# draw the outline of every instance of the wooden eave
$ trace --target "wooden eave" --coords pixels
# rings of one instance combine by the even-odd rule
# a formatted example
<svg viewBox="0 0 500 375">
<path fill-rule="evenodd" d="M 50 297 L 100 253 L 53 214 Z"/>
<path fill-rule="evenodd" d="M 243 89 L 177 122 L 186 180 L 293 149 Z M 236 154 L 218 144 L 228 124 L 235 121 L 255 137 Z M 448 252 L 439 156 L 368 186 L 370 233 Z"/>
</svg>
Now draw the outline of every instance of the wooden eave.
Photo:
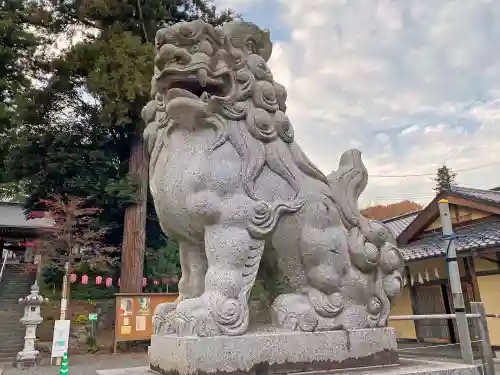
<svg viewBox="0 0 500 375">
<path fill-rule="evenodd" d="M 402 231 L 397 240 L 399 246 L 403 246 L 419 236 L 440 216 L 438 204 L 441 199 L 445 199 L 448 200 L 449 204 L 465 207 L 498 215 L 500 215 L 500 207 L 492 203 L 478 199 L 467 198 L 451 192 L 444 192 L 436 196 L 418 215 L 405 230 Z"/>
</svg>

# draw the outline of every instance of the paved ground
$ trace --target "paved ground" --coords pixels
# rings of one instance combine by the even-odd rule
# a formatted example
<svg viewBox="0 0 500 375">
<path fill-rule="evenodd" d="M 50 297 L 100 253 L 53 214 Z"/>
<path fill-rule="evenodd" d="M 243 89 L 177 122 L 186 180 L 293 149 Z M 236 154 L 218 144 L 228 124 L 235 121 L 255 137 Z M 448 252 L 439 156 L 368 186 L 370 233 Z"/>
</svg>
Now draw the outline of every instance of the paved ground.
<svg viewBox="0 0 500 375">
<path fill-rule="evenodd" d="M 147 353 L 128 353 L 114 355 L 110 354 L 100 355 L 74 355 L 69 358 L 69 375 L 97 375 L 96 370 L 125 368 L 134 367 L 147 366 L 148 362 Z M 59 375 L 59 366 L 50 366 L 45 359 L 40 367 L 23 370 L 14 369 L 11 364 L 4 364 L 4 370 L 2 374 L 2 365 L 0 362 L 0 375 L 55 375 Z M 460 363 L 461 359 L 457 357 L 455 352 L 451 353 L 454 357 L 447 357 L 442 355 L 442 353 L 436 353 L 433 357 L 429 354 L 418 354 L 424 350 L 420 347 L 414 346 L 409 351 L 407 346 L 399 354 L 404 357 L 424 359 L 432 361 L 451 362 Z M 496 373 L 500 375 L 500 360 L 497 360 L 496 369 Z M 428 351 L 432 348 L 424 348 Z"/>
<path fill-rule="evenodd" d="M 424 359 L 432 361 L 462 363 L 460 348 L 459 344 L 450 345 L 446 345 L 418 343 L 398 343 L 398 350 L 401 358 L 407 357 L 408 358 L 413 358 Z M 500 375 L 500 352 L 496 352 L 495 364 L 496 374 Z M 478 352 L 474 352 L 474 356 L 476 359 L 476 363 L 481 364 L 480 356 Z"/>
<path fill-rule="evenodd" d="M 148 366 L 148 360 L 147 353 L 113 354 L 100 355 L 77 355 L 69 357 L 69 375 L 97 375 L 96 370 L 133 367 Z M 24 370 L 20 370 L 13 368 L 11 364 L 4 364 L 4 371 L 1 375 L 59 375 L 59 366 L 49 366 L 44 360 L 41 366 Z M 0 362 L 0 370 L 2 365 Z"/>
</svg>

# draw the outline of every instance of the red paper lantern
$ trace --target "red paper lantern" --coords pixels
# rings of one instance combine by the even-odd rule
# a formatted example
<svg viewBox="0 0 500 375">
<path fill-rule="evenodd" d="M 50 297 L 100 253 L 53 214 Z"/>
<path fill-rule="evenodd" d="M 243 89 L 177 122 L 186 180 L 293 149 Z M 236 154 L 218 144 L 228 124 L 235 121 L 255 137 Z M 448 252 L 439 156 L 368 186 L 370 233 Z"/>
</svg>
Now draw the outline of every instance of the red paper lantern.
<svg viewBox="0 0 500 375">
<path fill-rule="evenodd" d="M 157 286 L 159 285 L 159 281 L 158 280 L 154 280 L 153 283 L 156 287 Z"/>
<path fill-rule="evenodd" d="M 88 277 L 85 273 L 84 275 L 82 275 L 81 283 L 84 285 L 87 285 L 88 283 Z"/>
<path fill-rule="evenodd" d="M 105 280 L 105 284 L 107 288 L 108 286 L 108 288 L 112 286 L 112 279 L 111 277 L 107 277 Z"/>
<path fill-rule="evenodd" d="M 96 285 L 101 285 L 102 283 L 103 278 L 101 276 L 97 276 L 96 279 Z"/>
<path fill-rule="evenodd" d="M 147 279 L 148 278 L 144 277 L 142 279 L 142 286 L 145 287 L 147 286 Z"/>
<path fill-rule="evenodd" d="M 75 273 L 71 273 L 70 276 L 70 282 L 72 283 L 76 282 L 77 278 L 77 275 Z"/>
</svg>

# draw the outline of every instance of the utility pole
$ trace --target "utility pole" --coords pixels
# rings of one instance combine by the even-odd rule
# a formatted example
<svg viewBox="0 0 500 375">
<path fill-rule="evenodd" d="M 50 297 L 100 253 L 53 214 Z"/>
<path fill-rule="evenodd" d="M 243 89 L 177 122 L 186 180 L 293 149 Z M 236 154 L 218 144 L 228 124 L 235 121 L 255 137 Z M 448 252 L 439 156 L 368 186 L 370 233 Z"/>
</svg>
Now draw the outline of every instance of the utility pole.
<svg viewBox="0 0 500 375">
<path fill-rule="evenodd" d="M 60 315 L 60 320 L 66 320 L 66 314 L 68 305 L 69 293 L 69 279 L 70 265 L 69 261 L 65 261 L 64 271 L 63 282 L 61 298 Z M 61 364 L 61 358 L 57 356 L 56 361 L 56 365 L 60 366 Z M 52 361 L 51 359 L 51 363 L 52 365 Z"/>
<path fill-rule="evenodd" d="M 472 350 L 468 323 L 466 315 L 465 306 L 462 290 L 457 255 L 453 236 L 454 234 L 452 226 L 450 211 L 448 200 L 442 199 L 439 203 L 440 218 L 444 240 L 444 247 L 446 250 L 446 259 L 449 281 L 452 294 L 461 349 L 462 357 L 465 363 L 474 364 L 474 359 Z"/>
</svg>

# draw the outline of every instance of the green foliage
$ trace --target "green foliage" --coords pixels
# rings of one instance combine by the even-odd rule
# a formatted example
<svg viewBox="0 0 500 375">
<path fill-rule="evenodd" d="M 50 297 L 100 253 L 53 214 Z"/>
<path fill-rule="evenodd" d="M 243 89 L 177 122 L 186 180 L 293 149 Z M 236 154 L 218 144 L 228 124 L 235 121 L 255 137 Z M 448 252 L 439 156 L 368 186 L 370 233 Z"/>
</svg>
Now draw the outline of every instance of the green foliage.
<svg viewBox="0 0 500 375">
<path fill-rule="evenodd" d="M 87 324 L 88 322 L 88 317 L 85 315 L 80 314 L 73 322 L 75 324 Z"/>
<path fill-rule="evenodd" d="M 37 66 L 34 54 L 38 46 L 42 43 L 42 39 L 26 28 L 32 17 L 32 11 L 24 0 L 0 0 L 0 7 L 0 182 L 4 182 L 8 179 L 3 161 L 8 153 L 9 145 L 15 138 L 17 121 L 16 120 L 16 112 L 24 95 L 32 86 L 31 79 L 36 77 Z M 11 192 L 16 190 L 15 184 L 2 186 L 1 193 L 3 197 L 11 197 Z"/>
<path fill-rule="evenodd" d="M 137 201 L 137 194 L 138 184 L 135 178 L 128 173 L 125 177 L 119 180 L 114 180 L 108 183 L 105 188 L 105 192 L 111 197 L 115 197 L 113 198 L 124 206 L 138 202 Z"/>
<path fill-rule="evenodd" d="M 154 278 L 159 279 L 177 276 L 180 274 L 180 265 L 178 245 L 172 240 L 168 240 L 163 238 L 164 245 L 156 249 L 152 248 L 147 249 L 145 263 L 145 270 L 144 274 Z"/>
<path fill-rule="evenodd" d="M 436 183 L 434 190 L 438 193 L 450 190 L 451 186 L 455 184 L 455 178 L 458 175 L 445 165 L 444 165 L 437 169 L 437 174 L 434 180 Z"/>
<path fill-rule="evenodd" d="M 79 282 L 71 283 L 70 288 L 70 300 L 78 300 L 82 301 L 95 300 L 105 300 L 114 298 L 114 294 L 118 292 L 116 281 L 118 278 L 118 274 L 101 269 L 91 269 L 88 264 L 83 264 L 73 271 L 77 276 L 78 280 L 81 280 L 81 275 L 86 274 L 89 278 L 89 284 L 83 285 Z M 40 286 L 42 294 L 53 300 L 61 299 L 61 289 L 63 277 L 63 271 L 58 267 L 51 265 L 46 265 L 42 271 L 42 277 L 40 281 Z M 107 277 L 113 277 L 114 283 L 112 287 L 105 287 L 104 280 Z M 95 281 L 96 276 L 103 276 L 103 284 L 96 286 Z"/>
<path fill-rule="evenodd" d="M 93 285 L 77 285 L 76 287 L 71 289 L 71 300 L 78 300 L 82 301 L 91 300 L 108 300 L 114 298 L 114 294 L 119 292 L 117 287 L 109 288 Z"/>
<path fill-rule="evenodd" d="M 11 181 L 0 184 L 0 200 L 10 201 L 24 203 L 28 197 L 25 192 L 26 186 L 25 181 Z"/>
<path fill-rule="evenodd" d="M 55 194 L 92 197 L 88 204 L 102 208 L 99 220 L 112 229 L 105 234 L 105 241 L 110 245 L 120 247 L 123 235 L 124 212 L 128 206 L 138 203 L 136 195 L 138 184 L 133 175 L 128 174 L 131 148 L 144 127 L 141 117 L 141 110 L 148 100 L 154 59 L 153 44 L 155 34 L 158 28 L 165 25 L 202 18 L 216 25 L 232 19 L 231 11 L 216 12 L 211 0 L 85 0 L 35 1 L 29 5 L 23 0 L 0 0 L 0 74 L 0 196 L 24 201 L 28 211 L 37 208 L 38 201 Z M 176 245 L 164 238 L 149 197 L 148 206 L 146 275 L 178 274 L 179 263 Z M 71 36 L 71 32 L 78 29 L 84 31 L 78 42 L 65 49 L 51 50 L 44 48 L 59 35 Z M 73 286 L 72 299 L 87 293 Z M 92 299 L 102 291 L 98 288 L 88 293 Z M 53 282 L 60 283 L 62 279 L 52 277 Z"/>
</svg>

